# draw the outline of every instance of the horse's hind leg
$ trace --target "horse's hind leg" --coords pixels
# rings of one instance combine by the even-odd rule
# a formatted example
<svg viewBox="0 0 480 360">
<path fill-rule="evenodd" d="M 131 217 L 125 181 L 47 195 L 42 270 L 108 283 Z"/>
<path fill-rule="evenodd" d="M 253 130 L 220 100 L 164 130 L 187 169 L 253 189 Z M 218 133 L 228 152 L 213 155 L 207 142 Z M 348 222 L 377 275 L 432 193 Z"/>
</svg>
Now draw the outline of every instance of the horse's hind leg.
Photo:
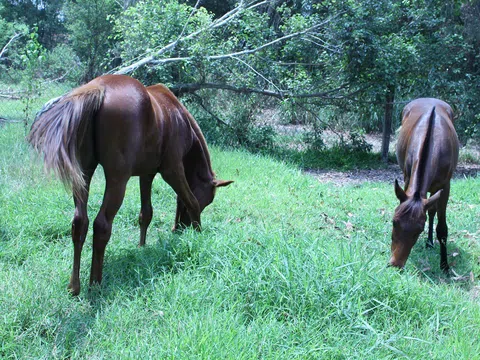
<svg viewBox="0 0 480 360">
<path fill-rule="evenodd" d="M 428 210 L 429 223 L 428 232 L 428 236 L 426 244 L 427 249 L 428 248 L 432 248 L 433 246 L 433 233 L 434 219 L 436 212 L 436 208 L 435 208 Z"/>
<path fill-rule="evenodd" d="M 140 182 L 141 204 L 141 210 L 139 215 L 140 233 L 140 237 L 139 246 L 144 246 L 146 241 L 146 235 L 147 229 L 151 222 L 153 214 L 153 211 L 151 203 L 151 194 L 152 184 L 155 174 L 150 175 L 140 176 Z"/>
<path fill-rule="evenodd" d="M 94 283 L 100 284 L 102 279 L 102 270 L 103 266 L 105 249 L 111 235 L 112 225 L 114 218 L 118 211 L 123 201 L 128 177 L 126 178 L 111 180 L 106 173 L 106 188 L 101 208 L 94 222 L 93 231 L 93 249 L 91 270 L 90 279 L 90 286 Z"/>
<path fill-rule="evenodd" d="M 85 177 L 86 187 L 79 196 L 74 195 L 75 211 L 74 217 L 72 223 L 72 238 L 74 249 L 74 256 L 73 267 L 69 285 L 68 288 L 72 295 L 78 295 L 80 291 L 80 281 L 79 277 L 81 253 L 88 229 L 89 221 L 87 211 L 87 206 L 90 182 L 94 172 L 94 169 L 86 172 Z"/>
</svg>

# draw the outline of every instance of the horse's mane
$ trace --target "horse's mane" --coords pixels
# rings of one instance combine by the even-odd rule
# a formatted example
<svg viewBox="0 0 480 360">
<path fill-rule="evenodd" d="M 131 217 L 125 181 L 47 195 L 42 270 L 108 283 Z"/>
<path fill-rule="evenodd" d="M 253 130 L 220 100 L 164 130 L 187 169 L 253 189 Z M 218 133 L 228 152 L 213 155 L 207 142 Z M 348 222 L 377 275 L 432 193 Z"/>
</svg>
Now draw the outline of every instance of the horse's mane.
<svg viewBox="0 0 480 360">
<path fill-rule="evenodd" d="M 214 178 L 215 175 L 212 168 L 209 151 L 207 146 L 206 141 L 195 119 L 186 108 L 178 99 L 172 91 L 168 87 L 164 85 L 159 83 L 159 84 L 148 86 L 147 89 L 148 92 L 153 91 L 157 91 L 168 97 L 173 104 L 175 104 L 176 110 L 178 111 L 179 115 L 186 119 L 189 123 L 194 132 L 194 133 L 197 138 L 202 151 L 209 171 Z M 149 95 L 152 96 L 152 94 Z"/>
<path fill-rule="evenodd" d="M 210 155 L 208 149 L 205 138 L 198 125 L 196 121 L 187 109 L 182 105 L 192 128 L 194 131 L 199 141 L 201 146 L 204 153 L 205 159 L 207 163 L 209 169 L 212 174 L 212 176 L 215 176 L 211 165 Z"/>
<path fill-rule="evenodd" d="M 415 195 L 404 202 L 399 206 L 394 216 L 400 218 L 404 217 L 408 214 L 410 218 L 416 219 L 423 215 L 424 208 L 422 200 L 419 194 L 418 196 L 416 192 Z"/>
<path fill-rule="evenodd" d="M 420 198 L 419 192 L 421 191 L 422 186 L 425 172 L 427 164 L 427 160 L 429 157 L 433 143 L 432 139 L 433 135 L 433 128 L 435 120 L 436 113 L 435 112 L 435 106 L 434 106 L 431 113 L 428 121 L 428 125 L 425 137 L 422 148 L 420 154 L 419 164 L 417 169 L 418 175 L 418 179 L 414 195 L 414 198 Z"/>
</svg>

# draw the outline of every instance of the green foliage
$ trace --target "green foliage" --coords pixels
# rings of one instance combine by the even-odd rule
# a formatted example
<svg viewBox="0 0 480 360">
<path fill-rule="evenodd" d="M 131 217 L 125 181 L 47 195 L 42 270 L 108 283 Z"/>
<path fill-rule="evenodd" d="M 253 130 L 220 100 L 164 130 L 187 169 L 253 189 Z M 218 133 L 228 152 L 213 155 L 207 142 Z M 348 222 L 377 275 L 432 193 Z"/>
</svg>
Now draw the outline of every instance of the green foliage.
<svg viewBox="0 0 480 360">
<path fill-rule="evenodd" d="M 45 53 L 41 65 L 42 77 L 45 79 L 52 79 L 58 81 L 64 81 L 76 84 L 81 79 L 85 72 L 85 65 L 80 60 L 73 49 L 69 45 L 61 44 Z"/>
<path fill-rule="evenodd" d="M 221 117 L 212 118 L 210 114 L 206 114 L 203 108 L 199 108 L 194 97 L 192 102 L 187 102 L 188 106 L 192 111 L 209 143 L 229 148 L 241 147 L 249 150 L 253 152 L 271 152 L 276 148 L 275 141 L 275 132 L 272 126 L 268 124 L 262 123 L 260 111 L 262 107 L 261 98 L 256 96 L 244 96 L 241 101 L 236 100 L 234 101 L 226 94 L 216 95 L 214 103 L 210 104 Z"/>
<path fill-rule="evenodd" d="M 4 18 L 6 21 L 19 24 L 24 24 L 28 29 L 37 28 L 38 38 L 39 43 L 47 49 L 51 49 L 56 46 L 58 41 L 65 33 L 65 29 L 61 14 L 64 0 L 44 0 L 40 1 L 36 0 L 0 0 L 0 18 Z"/>
<path fill-rule="evenodd" d="M 29 34 L 27 42 L 22 57 L 21 56 L 24 66 L 24 70 L 22 73 L 22 82 L 26 88 L 26 92 L 22 98 L 24 105 L 24 129 L 26 134 L 29 123 L 29 119 L 31 119 L 33 114 L 36 110 L 32 108 L 32 102 L 37 95 L 38 97 L 39 84 L 39 80 L 37 72 L 39 65 L 43 60 L 45 51 L 45 48 L 39 43 L 38 38 L 37 29 L 35 28 L 33 32 Z"/>
<path fill-rule="evenodd" d="M 206 28 L 237 5 L 236 1 L 202 1 L 196 10 L 196 0 L 125 1 L 109 0 L 68 0 L 23 1 L 0 0 L 0 47 L 17 32 L 26 34 L 8 49 L 6 58 L 0 59 L 0 80 L 12 87 L 22 83 L 32 87 L 30 79 L 59 79 L 75 85 L 120 66 L 128 65 L 147 56 L 153 56 L 158 60 L 138 68 L 131 74 L 147 85 L 159 82 L 169 85 L 207 84 L 227 85 L 241 92 L 220 95 L 213 91 L 196 91 L 209 104 L 213 115 L 198 111 L 212 142 L 263 151 L 283 146 L 283 141 L 275 132 L 276 124 L 264 122 L 259 114 L 267 107 L 276 109 L 282 124 L 298 125 L 307 134 L 299 149 L 309 148 L 313 152 L 325 150 L 322 133 L 327 129 L 347 134 L 359 131 L 371 132 L 381 130 L 389 88 L 394 92 L 393 127 L 399 126 L 401 110 L 407 101 L 421 96 L 438 97 L 450 103 L 457 114 L 455 125 L 462 140 L 480 136 L 480 36 L 480 3 L 476 1 L 366 1 L 307 0 L 259 2 L 258 6 L 240 11 L 232 20 L 216 28 L 203 31 L 185 40 L 180 40 L 185 36 Z M 38 43 L 44 50 L 41 56 L 31 55 L 32 63 L 22 61 L 22 55 L 32 51 L 27 29 L 36 33 Z M 275 92 L 279 95 L 272 101 L 259 98 L 253 101 L 241 91 L 246 88 L 258 91 Z M 337 143 L 348 153 L 353 148 L 367 151 L 365 142 L 346 138 Z M 311 27 L 316 24 L 323 25 L 302 35 L 280 41 L 276 39 Z M 27 97 L 36 98 L 38 91 L 29 88 Z M 176 41 L 175 45 L 160 54 L 156 52 Z M 259 49 L 251 53 L 232 56 L 239 52 Z M 26 109 L 30 115 L 37 109 Z M 229 124 L 222 126 L 218 118 Z"/>
<path fill-rule="evenodd" d="M 352 151 L 349 143 L 337 143 L 328 148 L 325 147 L 321 149 L 310 147 L 300 151 L 283 150 L 280 154 L 279 158 L 296 165 L 304 169 L 310 170 L 321 169 L 332 169 L 346 171 L 360 169 L 379 169 L 385 166 L 381 161 L 379 154 L 366 151 Z"/>
<path fill-rule="evenodd" d="M 358 94 L 359 103 L 351 103 L 347 101 L 345 105 L 359 113 L 364 119 L 365 127 L 377 121 L 372 114 L 378 113 L 382 114 L 385 94 L 388 87 L 392 85 L 395 90 L 395 100 L 399 102 L 397 113 L 401 111 L 403 104 L 400 100 L 409 100 L 419 97 L 437 97 L 450 103 L 461 112 L 457 126 L 460 136 L 467 133 L 471 136 L 479 125 L 476 116 L 480 108 L 470 100 L 470 96 L 478 97 L 478 77 L 471 74 L 479 69 L 478 59 L 476 55 L 480 50 L 480 42 L 465 29 L 478 28 L 478 22 L 471 14 L 478 10 L 478 3 L 447 2 L 439 1 L 420 2 L 400 1 L 380 1 L 344 2 L 340 5 L 332 0 L 329 11 L 340 6 L 345 12 L 336 31 L 343 45 L 343 59 L 338 68 L 347 81 L 366 90 Z"/>
<path fill-rule="evenodd" d="M 107 56 L 114 43 L 111 40 L 113 25 L 110 18 L 120 11 L 119 3 L 114 0 L 70 0 L 65 3 L 64 8 L 67 28 L 70 36 L 72 47 L 85 66 L 85 73 L 83 77 L 83 81 L 88 81 L 103 73 L 111 67 Z"/>
<path fill-rule="evenodd" d="M 347 134 L 335 134 L 339 138 L 328 146 L 325 144 L 323 132 L 318 130 L 305 133 L 304 139 L 305 149 L 295 152 L 290 152 L 290 156 L 285 157 L 302 168 L 311 169 L 334 169 L 347 170 L 363 168 L 378 168 L 383 166 L 378 155 L 371 152 L 372 148 L 371 144 L 367 142 L 363 133 L 354 131 Z"/>
<path fill-rule="evenodd" d="M 127 63 L 150 54 L 174 41 L 178 40 L 182 34 L 186 35 L 206 26 L 212 21 L 212 16 L 203 7 L 194 12 L 192 7 L 174 0 L 164 0 L 158 1 L 149 0 L 140 2 L 129 8 L 117 17 L 115 21 L 115 40 L 118 41 L 122 62 Z M 190 80 L 190 73 L 194 71 L 193 64 L 181 63 L 177 65 L 170 65 L 144 69 L 140 69 L 135 75 L 147 83 L 153 83 L 157 82 L 172 83 Z M 187 48 L 189 55 L 199 56 L 206 55 L 207 51 L 212 45 L 212 40 L 207 34 L 187 43 L 179 43 L 168 55 L 174 57 L 178 57 L 186 54 Z"/>
<path fill-rule="evenodd" d="M 14 77 L 9 73 L 8 68 L 11 66 L 20 66 L 20 56 L 17 54 L 21 52 L 21 47 L 24 46 L 24 38 L 28 31 L 27 25 L 17 22 L 12 22 L 5 19 L 0 15 L 0 51 L 4 50 L 0 59 L 0 80 L 5 81 L 9 81 Z M 3 13 L 3 7 L 0 2 L 0 14 Z"/>
</svg>

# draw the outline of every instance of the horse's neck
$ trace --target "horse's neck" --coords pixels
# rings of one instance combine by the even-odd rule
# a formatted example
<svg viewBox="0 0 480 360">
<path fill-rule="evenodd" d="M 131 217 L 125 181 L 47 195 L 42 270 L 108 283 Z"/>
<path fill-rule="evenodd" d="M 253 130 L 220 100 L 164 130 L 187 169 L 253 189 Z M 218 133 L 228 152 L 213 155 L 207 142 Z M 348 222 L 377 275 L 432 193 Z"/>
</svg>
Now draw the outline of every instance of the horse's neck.
<svg viewBox="0 0 480 360">
<path fill-rule="evenodd" d="M 191 180 L 195 177 L 197 181 L 208 182 L 213 181 L 214 177 L 214 174 L 211 168 L 209 156 L 208 151 L 204 148 L 201 137 L 200 139 L 195 135 L 193 143 L 186 157 L 190 163 L 186 164 L 186 170 L 190 175 Z"/>
<path fill-rule="evenodd" d="M 210 157 L 206 141 L 198 125 L 191 114 L 185 109 L 186 110 L 188 115 L 188 119 L 193 130 L 196 136 L 203 153 L 205 162 L 205 165 L 208 170 L 212 175 L 213 177 L 213 169 L 212 169 Z"/>
</svg>

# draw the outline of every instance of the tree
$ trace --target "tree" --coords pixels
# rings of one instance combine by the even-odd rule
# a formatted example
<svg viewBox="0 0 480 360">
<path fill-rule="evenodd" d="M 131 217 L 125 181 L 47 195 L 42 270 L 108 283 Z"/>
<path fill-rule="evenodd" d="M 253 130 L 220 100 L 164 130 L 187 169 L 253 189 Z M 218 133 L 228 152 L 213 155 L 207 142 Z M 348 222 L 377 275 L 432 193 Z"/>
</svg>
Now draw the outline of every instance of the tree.
<svg viewBox="0 0 480 360">
<path fill-rule="evenodd" d="M 120 12 L 121 8 L 118 2 L 114 0 L 71 0 L 65 3 L 64 11 L 65 13 L 65 21 L 69 34 L 70 41 L 74 50 L 82 61 L 86 66 L 86 70 L 82 81 L 88 81 L 108 70 L 109 66 L 106 62 L 110 51 L 114 48 L 114 43 L 111 38 L 113 25 L 109 18 Z"/>
<path fill-rule="evenodd" d="M 28 29 L 26 25 L 18 22 L 10 22 L 0 16 L 0 78 L 3 79 L 12 77 L 10 73 L 5 69 L 13 65 L 20 66 L 21 60 L 19 55 L 21 47 L 24 46 L 24 37 L 27 33 Z M 2 5 L 0 3 L 0 14 L 4 10 Z"/>
<path fill-rule="evenodd" d="M 61 12 L 63 4 L 63 0 L 0 0 L 0 17 L 9 22 L 16 23 L 22 23 L 28 26 L 29 29 L 37 28 L 40 44 L 48 49 L 52 49 L 57 43 L 60 38 L 65 35 L 65 28 L 61 16 Z"/>
</svg>

